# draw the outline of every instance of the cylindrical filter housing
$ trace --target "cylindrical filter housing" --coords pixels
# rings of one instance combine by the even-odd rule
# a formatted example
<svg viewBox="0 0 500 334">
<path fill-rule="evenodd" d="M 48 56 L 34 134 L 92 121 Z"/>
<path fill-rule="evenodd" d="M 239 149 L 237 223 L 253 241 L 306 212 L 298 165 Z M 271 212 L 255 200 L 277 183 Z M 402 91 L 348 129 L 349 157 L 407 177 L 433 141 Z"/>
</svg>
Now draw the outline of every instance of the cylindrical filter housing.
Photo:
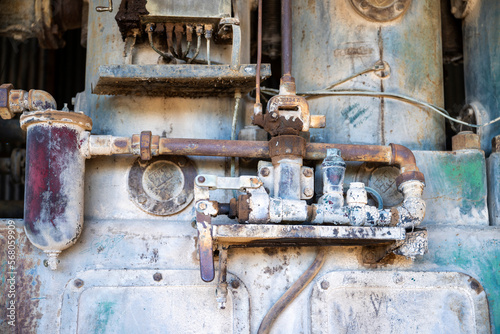
<svg viewBox="0 0 500 334">
<path fill-rule="evenodd" d="M 92 124 L 91 118 L 79 113 L 51 110 L 26 113 L 21 116 L 21 126 L 27 133 L 25 199 L 25 210 L 24 214 L 26 234 L 33 245 L 45 251 L 48 255 L 51 269 L 56 269 L 57 262 L 56 257 L 63 250 L 74 244 L 81 233 L 83 221 L 84 180 L 85 156 L 80 152 L 81 138 L 82 131 L 91 130 Z"/>
</svg>

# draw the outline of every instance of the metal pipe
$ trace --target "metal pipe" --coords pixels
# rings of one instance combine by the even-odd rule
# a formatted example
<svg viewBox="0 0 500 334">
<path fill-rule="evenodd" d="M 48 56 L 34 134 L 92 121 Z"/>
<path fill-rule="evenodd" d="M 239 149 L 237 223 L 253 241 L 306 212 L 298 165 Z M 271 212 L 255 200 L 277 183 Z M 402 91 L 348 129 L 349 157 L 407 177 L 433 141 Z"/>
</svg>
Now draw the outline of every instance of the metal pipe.
<svg viewBox="0 0 500 334">
<path fill-rule="evenodd" d="M 299 278 L 280 298 L 271 308 L 267 313 L 258 329 L 258 334 L 269 334 L 274 322 L 286 307 L 292 303 L 293 301 L 307 286 L 316 276 L 321 269 L 326 259 L 326 249 L 322 246 L 318 252 L 314 261 L 311 265 Z"/>
<path fill-rule="evenodd" d="M 292 62 L 292 17 L 291 0 L 282 0 L 281 4 L 282 6 L 281 11 L 282 15 L 281 22 L 282 49 L 282 77 L 286 75 L 291 76 Z"/>
<path fill-rule="evenodd" d="M 261 103 L 260 98 L 260 83 L 261 77 L 260 72 L 261 74 L 262 48 L 262 0 L 258 0 L 258 24 L 257 47 L 257 58 L 256 81 L 256 104 L 260 104 Z"/>
<path fill-rule="evenodd" d="M 159 155 L 179 155 L 232 157 L 270 159 L 268 142 L 262 141 L 247 141 L 177 138 L 159 138 Z M 391 144 L 390 146 L 370 145 L 336 144 L 322 143 L 306 143 L 306 149 L 305 160 L 324 160 L 328 149 L 339 149 L 344 161 L 374 162 L 390 164 L 409 171 L 418 171 L 415 158 L 411 150 L 401 145 Z M 132 138 L 125 137 L 103 136 L 91 135 L 89 145 L 90 155 L 132 154 Z"/>
</svg>

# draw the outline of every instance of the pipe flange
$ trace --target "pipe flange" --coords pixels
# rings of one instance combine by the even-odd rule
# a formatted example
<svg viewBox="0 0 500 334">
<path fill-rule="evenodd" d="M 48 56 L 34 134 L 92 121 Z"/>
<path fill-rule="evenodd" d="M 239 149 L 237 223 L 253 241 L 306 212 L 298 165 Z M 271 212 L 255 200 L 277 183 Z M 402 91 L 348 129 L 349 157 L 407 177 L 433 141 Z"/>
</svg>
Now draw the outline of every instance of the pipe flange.
<svg viewBox="0 0 500 334">
<path fill-rule="evenodd" d="M 373 21 L 380 22 L 385 22 L 394 20 L 400 17 L 407 11 L 411 4 L 411 0 L 350 0 L 351 4 L 360 15 L 366 19 Z"/>
<path fill-rule="evenodd" d="M 425 186 L 425 179 L 424 174 L 418 171 L 411 171 L 407 172 L 404 172 L 399 175 L 396 179 L 396 183 L 398 190 L 402 183 L 409 181 L 419 181 L 423 183 Z"/>
<path fill-rule="evenodd" d="M 173 215 L 185 209 L 192 201 L 194 197 L 193 191 L 194 187 L 194 182 L 197 172 L 193 162 L 189 158 L 178 156 L 170 157 L 156 157 L 146 162 L 138 158 L 133 164 L 130 170 L 128 178 L 128 189 L 131 200 L 142 210 L 148 213 L 161 216 Z"/>
<path fill-rule="evenodd" d="M 55 123 L 71 124 L 76 125 L 88 131 L 92 130 L 92 122 L 91 118 L 87 116 L 82 113 L 77 112 L 73 112 L 61 111 L 49 109 L 44 111 L 25 112 L 21 115 L 20 120 L 21 129 L 26 130 L 30 126 L 39 123 L 46 123 L 50 124 Z"/>
</svg>

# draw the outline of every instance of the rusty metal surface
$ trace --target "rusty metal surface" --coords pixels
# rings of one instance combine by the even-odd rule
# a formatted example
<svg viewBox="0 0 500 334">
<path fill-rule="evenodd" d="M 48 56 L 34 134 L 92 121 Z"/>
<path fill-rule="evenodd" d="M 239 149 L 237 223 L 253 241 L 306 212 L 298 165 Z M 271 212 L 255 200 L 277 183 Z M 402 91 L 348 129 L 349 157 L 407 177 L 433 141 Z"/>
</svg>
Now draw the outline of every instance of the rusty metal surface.
<svg viewBox="0 0 500 334">
<path fill-rule="evenodd" d="M 0 87 L 0 117 L 3 119 L 11 119 L 14 115 L 14 114 L 10 109 L 10 105 L 9 101 L 10 91 L 14 88 L 12 84 L 2 84 Z"/>
<path fill-rule="evenodd" d="M 454 151 L 458 150 L 471 149 L 476 149 L 480 150 L 481 148 L 480 137 L 476 134 L 471 131 L 463 131 L 459 133 L 452 137 L 452 150 Z"/>
<path fill-rule="evenodd" d="M 85 165 L 84 158 L 79 151 L 78 144 L 81 129 L 68 125 L 38 123 L 28 126 L 27 137 L 25 212 L 24 217 L 27 234 L 32 244 L 45 251 L 60 251 L 67 248 L 76 242 L 81 232 L 83 223 L 83 182 Z"/>
<path fill-rule="evenodd" d="M 256 65 L 252 64 L 238 66 L 236 70 L 232 69 L 230 65 L 213 65 L 209 66 L 197 65 L 104 65 L 99 67 L 98 78 L 94 85 L 93 93 L 101 95 L 131 95 L 154 96 L 170 96 L 183 97 L 194 96 L 198 97 L 215 96 L 233 96 L 237 88 L 243 93 L 247 92 L 254 88 L 256 73 Z M 266 79 L 271 75 L 270 64 L 261 64 L 261 80 Z"/>
<path fill-rule="evenodd" d="M 20 118 L 21 127 L 24 131 L 31 126 L 36 124 L 52 122 L 53 123 L 73 125 L 81 128 L 85 130 L 92 130 L 92 120 L 87 116 L 82 113 L 69 112 L 53 110 L 48 110 L 46 111 L 39 111 L 27 112 L 23 113 Z"/>
<path fill-rule="evenodd" d="M 247 224 L 243 225 L 235 224 L 227 225 L 213 225 L 213 237 L 216 242 L 225 245 L 265 246 L 266 245 L 292 245 L 296 246 L 305 245 L 317 245 L 321 244 L 336 245 L 368 244 L 385 243 L 405 239 L 405 229 L 397 227 L 366 227 L 332 226 L 292 225 L 288 226 L 268 224 L 264 225 L 256 224 Z"/>
<path fill-rule="evenodd" d="M 134 162 L 128 175 L 128 191 L 133 202 L 141 209 L 151 214 L 163 216 L 175 214 L 183 210 L 193 201 L 193 196 L 194 179 L 197 173 L 193 162 L 186 157 L 174 157 L 164 158 L 154 158 L 146 163 L 144 160 L 138 159 Z"/>
</svg>

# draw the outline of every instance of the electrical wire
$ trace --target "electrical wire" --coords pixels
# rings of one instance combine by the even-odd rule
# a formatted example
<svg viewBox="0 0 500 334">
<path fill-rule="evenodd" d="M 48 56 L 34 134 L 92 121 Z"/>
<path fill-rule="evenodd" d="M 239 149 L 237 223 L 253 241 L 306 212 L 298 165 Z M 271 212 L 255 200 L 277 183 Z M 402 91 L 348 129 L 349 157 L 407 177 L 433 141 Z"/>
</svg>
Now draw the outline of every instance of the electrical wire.
<svg viewBox="0 0 500 334">
<path fill-rule="evenodd" d="M 285 308 L 293 302 L 293 301 L 307 286 L 316 276 L 324 264 L 326 257 L 326 251 L 325 247 L 320 247 L 315 259 L 311 265 L 299 278 L 279 299 L 266 314 L 259 327 L 258 334 L 269 334 L 274 322 Z"/>
<path fill-rule="evenodd" d="M 258 23 L 257 46 L 257 57 L 256 80 L 256 104 L 260 104 L 261 103 L 260 98 L 261 100 L 260 92 L 261 94 L 260 79 L 261 81 L 260 75 L 261 71 L 262 51 L 262 0 L 258 0 Z"/>
<path fill-rule="evenodd" d="M 322 91 L 299 92 L 297 95 L 307 96 L 308 99 L 327 96 L 354 96 L 377 97 L 389 98 L 412 104 L 426 107 L 442 116 L 450 121 L 471 127 L 478 128 L 483 128 L 499 121 L 500 121 L 500 117 L 481 125 L 472 124 L 458 120 L 450 116 L 446 110 L 442 108 L 420 100 L 415 99 L 411 97 L 395 93 L 370 91 L 356 90 L 331 90 L 333 91 L 324 90 Z M 269 95 L 275 95 L 279 94 L 279 90 L 263 87 L 262 87 L 261 91 Z"/>
</svg>

